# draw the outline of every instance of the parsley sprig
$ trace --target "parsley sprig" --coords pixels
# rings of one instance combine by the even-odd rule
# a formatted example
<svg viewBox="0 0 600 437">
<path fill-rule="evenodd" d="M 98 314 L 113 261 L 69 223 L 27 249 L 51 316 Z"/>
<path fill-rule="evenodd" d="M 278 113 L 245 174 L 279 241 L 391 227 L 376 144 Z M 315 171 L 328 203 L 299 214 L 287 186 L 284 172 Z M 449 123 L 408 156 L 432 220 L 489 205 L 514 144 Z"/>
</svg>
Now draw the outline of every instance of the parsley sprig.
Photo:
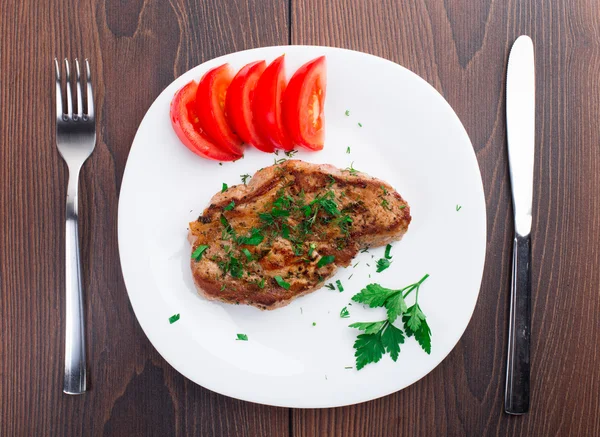
<svg viewBox="0 0 600 437">
<path fill-rule="evenodd" d="M 420 286 L 430 276 L 427 274 L 417 282 L 397 290 L 386 288 L 376 283 L 368 285 L 351 299 L 356 302 L 365 304 L 372 308 L 385 307 L 387 311 L 387 319 L 382 321 L 354 323 L 348 326 L 364 332 L 358 335 L 354 344 L 357 370 L 362 369 L 366 364 L 378 362 L 386 352 L 390 354 L 391 360 L 397 361 L 400 351 L 400 345 L 404 343 L 405 337 L 414 337 L 425 352 L 431 354 L 431 332 L 425 316 L 418 303 L 418 298 Z M 415 303 L 408 308 L 405 298 L 415 290 Z M 403 322 L 404 332 L 393 324 L 400 316 Z"/>
</svg>

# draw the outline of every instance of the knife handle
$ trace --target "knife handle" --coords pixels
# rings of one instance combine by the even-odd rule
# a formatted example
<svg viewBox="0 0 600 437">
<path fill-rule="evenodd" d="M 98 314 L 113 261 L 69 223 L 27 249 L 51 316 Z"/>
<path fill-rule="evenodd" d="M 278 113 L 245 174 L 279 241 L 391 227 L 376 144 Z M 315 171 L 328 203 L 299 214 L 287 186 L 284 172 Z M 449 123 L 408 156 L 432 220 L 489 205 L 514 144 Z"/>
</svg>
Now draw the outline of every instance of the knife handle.
<svg viewBox="0 0 600 437">
<path fill-rule="evenodd" d="M 531 280 L 530 269 L 531 251 L 530 236 L 521 236 L 517 234 L 514 239 L 509 328 L 506 383 L 505 396 L 505 413 L 518 415 L 528 413 L 530 392 L 530 334 Z"/>
</svg>

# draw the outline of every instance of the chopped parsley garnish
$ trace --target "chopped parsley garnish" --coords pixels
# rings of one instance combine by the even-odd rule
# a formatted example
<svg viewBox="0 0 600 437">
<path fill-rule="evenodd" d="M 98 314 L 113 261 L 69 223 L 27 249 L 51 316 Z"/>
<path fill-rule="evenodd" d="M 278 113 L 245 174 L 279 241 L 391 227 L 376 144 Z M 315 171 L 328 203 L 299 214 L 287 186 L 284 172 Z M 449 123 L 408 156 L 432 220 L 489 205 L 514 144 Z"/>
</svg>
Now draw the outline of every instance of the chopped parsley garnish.
<svg viewBox="0 0 600 437">
<path fill-rule="evenodd" d="M 316 322 L 312 322 L 312 326 L 316 326 Z"/>
<path fill-rule="evenodd" d="M 400 205 L 399 208 L 401 210 L 405 209 L 406 207 L 406 205 Z"/>
<path fill-rule="evenodd" d="M 296 150 L 289 150 L 291 151 L 286 151 L 284 152 L 286 156 L 291 158 L 292 157 L 297 153 L 299 152 Z"/>
<path fill-rule="evenodd" d="M 385 252 L 384 257 L 389 260 L 390 259 L 393 257 L 390 254 L 390 253 L 392 246 L 391 244 L 387 244 L 385 250 Z"/>
<path fill-rule="evenodd" d="M 456 206 L 456 210 L 457 212 L 460 211 L 460 210 L 462 207 L 463 206 L 457 205 Z"/>
<path fill-rule="evenodd" d="M 325 287 L 331 290 L 335 290 L 335 285 L 332 283 L 328 283 L 330 284 L 326 284 Z"/>
<path fill-rule="evenodd" d="M 358 173 L 358 170 L 354 169 L 353 165 L 353 161 L 350 166 L 343 170 L 348 172 L 352 175 L 356 175 L 354 174 Z"/>
<path fill-rule="evenodd" d="M 348 312 L 347 307 L 345 307 L 341 310 L 340 315 L 340 317 L 343 318 L 348 318 L 350 317 L 349 310 Z"/>
<path fill-rule="evenodd" d="M 222 188 L 221 192 L 223 193 L 224 192 L 228 189 L 228 185 L 226 183 L 222 183 Z"/>
<path fill-rule="evenodd" d="M 381 202 L 382 207 L 387 210 L 391 210 L 390 206 L 389 208 L 389 203 L 386 199 L 382 199 Z"/>
<path fill-rule="evenodd" d="M 234 209 L 235 205 L 235 201 L 232 201 L 222 209 L 225 211 L 230 211 Z"/>
<path fill-rule="evenodd" d="M 353 268 L 357 268 L 355 267 L 361 262 L 359 261 L 353 265 Z"/>
<path fill-rule="evenodd" d="M 317 267 L 320 268 L 324 266 L 333 262 L 334 262 L 335 258 L 335 256 L 333 255 L 327 255 L 322 257 L 321 257 L 317 263 Z"/>
<path fill-rule="evenodd" d="M 313 253 L 316 248 L 316 247 L 315 243 L 310 243 L 309 247 L 308 256 L 308 257 L 312 257 Z"/>
<path fill-rule="evenodd" d="M 350 146 L 348 146 L 346 150 L 346 154 L 350 154 L 351 150 Z"/>
<path fill-rule="evenodd" d="M 278 276 L 274 276 L 274 278 L 278 285 L 287 290 L 289 290 L 290 286 L 290 283 L 287 282 L 283 280 L 283 279 L 281 276 L 277 275 Z"/>
<path fill-rule="evenodd" d="M 426 322 L 426 318 L 418 304 L 418 296 L 420 285 L 430 276 L 426 274 L 420 281 L 398 290 L 389 289 L 377 284 L 370 284 L 359 293 L 352 298 L 353 301 L 365 304 L 372 308 L 385 307 L 387 311 L 387 320 L 372 322 L 360 322 L 354 323 L 348 326 L 364 331 L 357 338 L 354 344 L 357 370 L 362 369 L 366 364 L 378 362 L 386 352 L 390 354 L 391 360 L 397 361 L 400 351 L 400 345 L 404 343 L 405 335 L 409 337 L 414 336 L 421 347 L 429 355 L 431 351 L 431 332 Z M 405 303 L 405 298 L 416 289 L 415 304 L 410 307 Z M 404 327 L 404 332 L 392 324 L 401 317 Z"/>
<path fill-rule="evenodd" d="M 360 127 L 364 126 L 359 122 L 358 121 L 358 126 Z"/>
<path fill-rule="evenodd" d="M 351 274 L 348 278 L 349 281 L 353 276 L 353 274 Z"/>
<path fill-rule="evenodd" d="M 180 314 L 178 313 L 173 315 L 168 319 L 170 324 L 172 324 L 176 322 L 180 319 Z"/>
<path fill-rule="evenodd" d="M 238 238 L 238 242 L 239 244 L 255 246 L 259 244 L 263 241 L 264 237 L 260 232 L 260 230 L 253 228 L 251 231 L 251 235 L 248 237 L 240 237 Z"/>
<path fill-rule="evenodd" d="M 247 182 L 252 176 L 248 174 L 243 174 L 245 175 L 240 175 L 240 177 L 244 185 L 247 185 Z"/>
<path fill-rule="evenodd" d="M 386 269 L 391 265 L 391 261 L 390 260 L 385 258 L 382 258 L 377 261 L 377 270 L 376 270 L 378 273 L 381 272 Z"/>
<path fill-rule="evenodd" d="M 364 253 L 368 253 L 369 247 L 365 247 L 367 248 L 364 248 L 359 252 Z"/>
<path fill-rule="evenodd" d="M 203 254 L 209 247 L 208 245 L 199 245 L 193 252 L 191 256 L 191 258 L 197 261 L 199 261 L 201 258 Z"/>
<path fill-rule="evenodd" d="M 340 280 L 336 280 L 336 284 L 338 288 L 339 291 L 341 292 L 345 291 L 344 290 L 343 286 Z"/>
<path fill-rule="evenodd" d="M 237 336 L 236 340 L 244 341 L 248 341 L 248 336 L 246 334 L 238 333 Z"/>
<path fill-rule="evenodd" d="M 274 162 L 275 163 L 273 164 L 278 165 L 286 161 L 288 159 L 283 158 L 277 159 L 275 157 Z"/>
<path fill-rule="evenodd" d="M 348 110 L 346 110 L 345 113 L 346 116 L 349 116 L 350 115 L 350 111 Z"/>
</svg>

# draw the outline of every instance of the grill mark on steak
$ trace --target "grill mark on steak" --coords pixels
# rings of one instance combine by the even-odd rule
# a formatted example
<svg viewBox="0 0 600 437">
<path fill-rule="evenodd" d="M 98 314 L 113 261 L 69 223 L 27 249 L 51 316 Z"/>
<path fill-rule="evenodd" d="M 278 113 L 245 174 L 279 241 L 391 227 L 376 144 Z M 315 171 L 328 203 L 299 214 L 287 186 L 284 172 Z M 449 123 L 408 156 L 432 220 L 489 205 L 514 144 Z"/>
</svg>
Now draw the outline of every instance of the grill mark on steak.
<svg viewBox="0 0 600 437">
<path fill-rule="evenodd" d="M 296 160 L 288 161 L 259 170 L 246 185 L 237 185 L 215 195 L 199 219 L 190 224 L 188 237 L 193 250 L 202 243 L 209 246 L 199 261 L 191 260 L 191 266 L 195 284 L 200 294 L 210 299 L 216 299 L 229 303 L 252 305 L 262 309 L 272 309 L 286 305 L 295 298 L 320 288 L 323 282 L 334 275 L 339 266 L 348 266 L 361 248 L 383 245 L 401 238 L 407 230 L 411 219 L 409 206 L 395 190 L 387 183 L 359 172 L 348 172 L 326 164 L 311 164 Z M 240 237 L 250 237 L 253 229 L 258 229 L 264 240 L 257 245 L 244 244 Z M 274 218 L 270 225 L 258 216 L 262 213 L 276 213 L 273 208 L 290 214 L 285 218 Z M 314 224 L 310 228 L 304 205 L 314 201 L 317 197 L 322 200 L 315 206 L 309 206 L 311 218 L 314 212 Z M 317 264 L 321 256 L 334 255 L 335 261 L 319 268 Z M 281 276 L 290 286 L 288 290 L 282 287 L 275 281 L 274 276 Z M 275 208 L 273 202 L 289 202 L 288 208 Z M 233 237 L 228 234 L 223 223 L 227 223 L 235 233 Z M 289 228 L 289 238 L 283 237 L 284 222 Z M 236 262 L 243 264 L 241 277 L 235 267 Z M 236 206 L 228 212 L 223 209 L 233 201 Z M 343 224 L 341 219 L 347 216 L 352 220 L 351 224 Z M 253 257 L 250 261 L 246 257 L 247 252 Z M 337 213 L 332 215 L 326 207 Z"/>
</svg>

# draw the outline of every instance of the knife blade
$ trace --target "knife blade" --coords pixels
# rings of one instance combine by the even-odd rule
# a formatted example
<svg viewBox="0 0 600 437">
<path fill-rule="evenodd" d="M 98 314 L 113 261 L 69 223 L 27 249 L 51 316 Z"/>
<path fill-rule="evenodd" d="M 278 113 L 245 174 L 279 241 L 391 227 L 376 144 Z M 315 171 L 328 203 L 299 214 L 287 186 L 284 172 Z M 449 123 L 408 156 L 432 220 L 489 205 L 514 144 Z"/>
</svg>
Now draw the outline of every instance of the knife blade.
<svg viewBox="0 0 600 437">
<path fill-rule="evenodd" d="M 513 257 L 510 308 L 506 382 L 505 393 L 505 412 L 509 414 L 524 414 L 529 410 L 530 372 L 530 324 L 531 290 L 530 268 L 531 264 L 531 243 L 535 126 L 535 71 L 533 42 L 530 37 L 524 35 L 517 38 L 510 51 L 507 70 L 506 99 L 506 113 L 508 154 L 514 217 L 515 233 L 513 244 Z"/>
</svg>

